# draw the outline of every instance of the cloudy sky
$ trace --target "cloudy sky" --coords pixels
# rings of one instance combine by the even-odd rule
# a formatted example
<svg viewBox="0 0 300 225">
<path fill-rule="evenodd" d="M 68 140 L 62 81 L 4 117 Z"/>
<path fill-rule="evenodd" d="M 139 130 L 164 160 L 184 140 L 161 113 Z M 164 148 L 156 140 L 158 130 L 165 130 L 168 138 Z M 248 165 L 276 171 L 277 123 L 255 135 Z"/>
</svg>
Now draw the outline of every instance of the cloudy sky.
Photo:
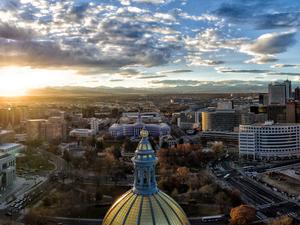
<svg viewBox="0 0 300 225">
<path fill-rule="evenodd" d="M 269 81 L 280 80 L 288 78 L 298 84 L 300 73 L 299 53 L 300 49 L 300 35 L 298 31 L 300 24 L 300 1 L 288 0 L 0 0 L 0 95 L 21 94 L 32 88 L 51 86 L 79 86 L 140 87 L 157 88 L 168 87 L 203 88 L 207 85 L 218 87 L 225 87 L 233 91 L 246 85 L 254 87 L 258 85 L 265 86 Z"/>
</svg>

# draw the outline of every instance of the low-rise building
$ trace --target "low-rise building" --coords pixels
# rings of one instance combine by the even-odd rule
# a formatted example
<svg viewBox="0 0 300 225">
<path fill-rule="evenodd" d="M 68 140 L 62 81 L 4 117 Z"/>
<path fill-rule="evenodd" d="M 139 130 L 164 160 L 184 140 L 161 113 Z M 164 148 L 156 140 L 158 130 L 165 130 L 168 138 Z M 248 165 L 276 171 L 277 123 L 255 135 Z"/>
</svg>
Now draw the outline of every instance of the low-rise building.
<svg viewBox="0 0 300 225">
<path fill-rule="evenodd" d="M 115 138 L 120 137 L 127 137 L 138 138 L 142 129 L 144 128 L 149 132 L 150 136 L 155 137 L 157 137 L 163 135 L 168 135 L 172 132 L 170 126 L 165 123 L 153 124 L 147 124 L 142 122 L 142 119 L 140 114 L 137 119 L 136 123 L 132 124 L 118 124 L 116 123 L 112 125 L 109 129 L 110 134 Z"/>
<path fill-rule="evenodd" d="M 74 129 L 70 131 L 69 135 L 73 137 L 79 138 L 83 138 L 92 137 L 94 134 L 95 136 L 95 131 L 91 129 Z"/>
<path fill-rule="evenodd" d="M 3 143 L 5 144 L 0 144 L 0 152 L 5 153 L 16 155 L 25 149 L 25 146 L 21 144 L 17 143 Z"/>
<path fill-rule="evenodd" d="M 1 153 L 0 151 L 0 190 L 4 190 L 5 189 L 13 184 L 16 177 L 16 167 L 15 156 L 11 154 L 5 153 Z"/>
</svg>

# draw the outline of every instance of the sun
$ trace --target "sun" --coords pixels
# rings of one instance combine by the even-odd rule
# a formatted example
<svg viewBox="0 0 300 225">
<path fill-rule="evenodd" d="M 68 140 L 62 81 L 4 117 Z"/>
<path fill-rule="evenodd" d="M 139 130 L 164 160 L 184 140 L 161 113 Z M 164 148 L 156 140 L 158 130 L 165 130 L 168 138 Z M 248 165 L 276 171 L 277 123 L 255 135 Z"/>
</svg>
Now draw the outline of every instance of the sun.
<svg viewBox="0 0 300 225">
<path fill-rule="evenodd" d="M 22 96 L 27 95 L 30 90 L 38 88 L 41 88 L 49 86 L 60 86 L 65 84 L 72 80 L 76 79 L 76 75 L 75 77 L 74 72 L 75 71 L 61 70 L 34 69 L 28 67 L 6 67 L 0 69 L 0 96 L 5 96 L 9 97 Z"/>
<path fill-rule="evenodd" d="M 14 74 L 5 74 L 0 76 L 0 96 L 14 97 L 15 96 L 23 96 L 27 94 L 28 88 L 27 86 L 19 76 Z"/>
</svg>

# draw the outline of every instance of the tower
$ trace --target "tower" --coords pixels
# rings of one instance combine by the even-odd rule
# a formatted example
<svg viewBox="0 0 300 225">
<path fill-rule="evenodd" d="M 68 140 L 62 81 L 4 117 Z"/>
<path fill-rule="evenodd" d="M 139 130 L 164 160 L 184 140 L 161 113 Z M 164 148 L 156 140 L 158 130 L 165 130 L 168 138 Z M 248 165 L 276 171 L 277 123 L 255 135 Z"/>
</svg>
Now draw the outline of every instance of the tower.
<svg viewBox="0 0 300 225">
<path fill-rule="evenodd" d="M 135 155 L 132 159 L 134 166 L 134 183 L 133 188 L 120 197 L 111 207 L 108 211 L 103 221 L 102 225 L 183 225 L 188 225 L 190 224 L 182 208 L 177 204 L 175 200 L 163 192 L 158 189 L 155 174 L 155 167 L 157 160 L 155 153 L 149 141 L 148 136 L 149 135 L 148 131 L 143 128 L 140 133 L 141 139 L 135 152 Z"/>
</svg>

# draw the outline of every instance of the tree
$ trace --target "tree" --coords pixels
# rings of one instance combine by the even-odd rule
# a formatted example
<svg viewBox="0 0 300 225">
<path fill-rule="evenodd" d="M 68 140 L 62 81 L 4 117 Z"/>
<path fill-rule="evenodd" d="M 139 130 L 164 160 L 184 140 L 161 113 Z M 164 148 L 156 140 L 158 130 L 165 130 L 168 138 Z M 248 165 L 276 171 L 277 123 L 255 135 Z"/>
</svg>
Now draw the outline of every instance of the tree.
<svg viewBox="0 0 300 225">
<path fill-rule="evenodd" d="M 103 197 L 103 193 L 102 189 L 98 188 L 96 191 L 95 196 L 95 198 L 97 202 L 101 201 Z"/>
<path fill-rule="evenodd" d="M 96 151 L 89 149 L 90 150 L 86 150 L 84 154 L 84 155 L 86 159 L 89 164 L 93 164 L 95 161 L 97 157 L 97 155 Z"/>
<path fill-rule="evenodd" d="M 63 153 L 63 159 L 68 163 L 70 163 L 72 161 L 72 157 L 70 153 L 68 152 L 70 151 L 65 150 Z"/>
<path fill-rule="evenodd" d="M 228 199 L 227 195 L 223 192 L 218 192 L 215 196 L 216 205 L 217 203 L 219 206 L 220 212 L 223 213 L 224 213 L 226 204 L 228 200 Z"/>
<path fill-rule="evenodd" d="M 127 152 L 134 152 L 136 149 L 138 143 L 137 142 L 133 142 L 128 138 L 126 138 L 124 142 L 123 147 L 126 153 Z"/>
<path fill-rule="evenodd" d="M 224 150 L 224 146 L 222 142 L 214 142 L 213 146 L 212 144 L 212 149 L 218 158 L 221 154 L 222 154 Z"/>
<path fill-rule="evenodd" d="M 25 215 L 24 220 L 25 224 L 28 225 L 46 225 L 47 223 L 47 221 L 45 217 L 47 214 L 47 210 L 40 210 L 32 209 Z"/>
<path fill-rule="evenodd" d="M 267 224 L 270 225 L 292 225 L 293 223 L 293 219 L 287 216 L 283 216 L 274 220 Z"/>
<path fill-rule="evenodd" d="M 239 206 L 231 209 L 230 216 L 231 217 L 230 221 L 230 225 L 248 225 L 252 223 L 255 219 L 256 215 L 256 209 L 251 206 L 242 204 L 242 205 Z"/>
<path fill-rule="evenodd" d="M 169 148 L 169 144 L 165 141 L 163 141 L 161 147 L 162 148 Z"/>
<path fill-rule="evenodd" d="M 103 141 L 101 141 L 97 140 L 96 143 L 96 148 L 97 152 L 102 152 L 100 151 L 104 150 L 104 145 Z"/>
<path fill-rule="evenodd" d="M 176 174 L 177 176 L 181 182 L 184 182 L 185 181 L 187 177 L 190 172 L 189 168 L 185 167 L 179 167 L 178 169 L 177 167 Z"/>
</svg>

